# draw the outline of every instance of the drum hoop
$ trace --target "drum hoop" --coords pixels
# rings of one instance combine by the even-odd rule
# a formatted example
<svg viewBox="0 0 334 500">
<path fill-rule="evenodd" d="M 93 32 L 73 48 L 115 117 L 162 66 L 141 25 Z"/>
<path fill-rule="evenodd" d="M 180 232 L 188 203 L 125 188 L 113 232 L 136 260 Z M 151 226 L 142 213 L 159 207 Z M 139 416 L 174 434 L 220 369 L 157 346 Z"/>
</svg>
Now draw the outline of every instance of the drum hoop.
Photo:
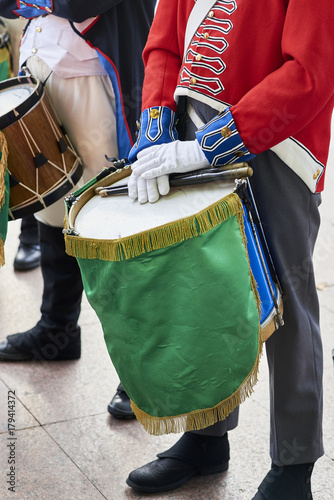
<svg viewBox="0 0 334 500">
<path fill-rule="evenodd" d="M 94 183 L 94 179 L 80 190 L 74 193 L 74 202 L 70 208 L 66 199 L 67 212 L 65 218 L 65 242 L 67 254 L 77 257 L 114 261 L 127 260 L 157 250 L 169 247 L 175 244 L 201 235 L 216 227 L 231 216 L 236 215 L 245 244 L 243 216 L 243 207 L 240 197 L 233 192 L 213 202 L 208 206 L 193 214 L 173 220 L 167 223 L 138 232 L 132 235 L 114 239 L 99 239 L 79 236 L 75 227 L 75 220 L 82 207 L 95 195 L 95 188 L 115 182 L 131 174 L 131 170 L 125 173 L 126 166 L 123 170 L 114 172 L 101 180 Z"/>
<path fill-rule="evenodd" d="M 277 311 L 274 305 L 267 318 L 261 323 L 261 337 L 263 342 L 267 341 L 270 336 L 275 332 L 277 328 L 276 323 L 276 319 Z M 283 315 L 284 308 L 283 303 L 282 297 L 278 286 L 275 284 L 275 291 L 277 295 L 277 299 L 279 312 Z"/>
<path fill-rule="evenodd" d="M 39 101 L 43 98 L 44 94 L 44 88 L 41 82 L 36 78 L 32 76 L 27 77 L 18 77 L 5 80 L 2 82 L 0 82 L 0 91 L 14 87 L 23 83 L 31 83 L 35 84 L 35 88 L 33 92 L 20 104 L 12 110 L 0 117 L 0 129 L 4 130 L 4 129 L 18 121 L 28 112 L 32 110 Z"/>
</svg>

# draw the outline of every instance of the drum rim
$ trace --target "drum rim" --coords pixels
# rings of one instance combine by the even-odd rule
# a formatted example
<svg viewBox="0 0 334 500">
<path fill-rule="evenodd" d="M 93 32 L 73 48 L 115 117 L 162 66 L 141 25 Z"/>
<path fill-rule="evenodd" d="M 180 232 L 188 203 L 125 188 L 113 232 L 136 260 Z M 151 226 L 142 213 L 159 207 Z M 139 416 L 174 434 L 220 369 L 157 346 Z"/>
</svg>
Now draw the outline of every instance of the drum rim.
<svg viewBox="0 0 334 500">
<path fill-rule="evenodd" d="M 3 130 L 21 119 L 28 112 L 41 100 L 44 95 L 44 88 L 40 80 L 32 76 L 21 76 L 19 77 L 11 78 L 0 82 L 0 92 L 7 89 L 26 83 L 33 83 L 35 86 L 34 91 L 20 104 L 16 107 L 0 117 L 0 129 Z"/>
<path fill-rule="evenodd" d="M 260 323 L 261 329 L 261 337 L 263 342 L 267 341 L 276 330 L 277 328 L 275 322 L 277 311 L 274 305 L 266 318 Z M 275 284 L 275 288 L 276 296 L 278 304 L 279 312 L 283 315 L 284 310 L 283 299 L 279 290 L 277 284 Z"/>
</svg>

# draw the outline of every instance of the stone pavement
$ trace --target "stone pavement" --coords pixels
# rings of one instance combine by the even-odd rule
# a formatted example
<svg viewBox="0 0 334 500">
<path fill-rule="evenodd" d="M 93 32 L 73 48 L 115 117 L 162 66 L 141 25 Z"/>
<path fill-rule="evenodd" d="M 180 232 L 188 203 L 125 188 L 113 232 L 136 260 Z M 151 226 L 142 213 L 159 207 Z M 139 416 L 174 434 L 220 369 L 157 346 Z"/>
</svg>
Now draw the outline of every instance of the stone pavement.
<svg viewBox="0 0 334 500">
<path fill-rule="evenodd" d="M 242 405 L 239 428 L 229 434 L 231 449 L 230 469 L 225 473 L 208 477 L 197 477 L 180 489 L 170 493 L 145 495 L 136 494 L 125 483 L 128 473 L 133 469 L 155 458 L 155 454 L 171 446 L 179 438 L 173 435 L 154 437 L 147 434 L 137 421 L 119 421 L 107 414 L 107 406 L 118 384 L 118 378 L 108 356 L 97 317 L 84 298 L 80 322 L 83 338 L 82 359 L 69 362 L 38 362 L 0 363 L 0 498 L 4 500 L 138 500 L 142 498 L 180 500 L 250 500 L 270 465 L 268 450 L 269 425 L 268 374 L 265 356 L 261 360 L 259 381 L 251 398 Z M 315 500 L 334 500 L 334 391 L 332 351 L 334 347 L 334 174 L 334 148 L 330 160 L 326 189 L 321 207 L 322 225 L 314 257 L 321 308 L 321 320 L 324 344 L 324 426 L 325 454 L 316 464 L 312 479 Z M 12 265 L 18 243 L 17 239 L 20 223 L 16 221 L 9 224 L 9 232 L 6 244 L 6 266 L 0 270 L 0 340 L 5 339 L 6 335 L 31 328 L 38 321 L 42 290 L 41 274 L 39 269 L 23 274 L 14 272 Z M 8 491 L 7 476 L 9 472 L 8 458 L 10 451 L 7 428 L 8 424 L 7 405 L 9 391 L 15 391 L 16 399 L 15 431 L 16 493 Z"/>
</svg>

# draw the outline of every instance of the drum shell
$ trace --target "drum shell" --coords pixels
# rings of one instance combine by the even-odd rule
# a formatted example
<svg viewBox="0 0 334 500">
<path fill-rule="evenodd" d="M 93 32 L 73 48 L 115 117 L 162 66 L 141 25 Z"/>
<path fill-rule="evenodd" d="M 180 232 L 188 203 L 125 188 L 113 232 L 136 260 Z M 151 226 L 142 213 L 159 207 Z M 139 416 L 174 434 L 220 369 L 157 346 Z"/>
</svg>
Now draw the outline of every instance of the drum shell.
<svg viewBox="0 0 334 500">
<path fill-rule="evenodd" d="M 8 169 L 11 175 L 10 201 L 9 206 L 11 218 L 19 218 L 36 212 L 50 205 L 68 193 L 82 176 L 83 170 L 81 162 L 68 139 L 64 134 L 47 95 L 37 80 L 31 79 L 36 82 L 36 87 L 32 95 L 16 109 L 0 118 L 0 123 L 7 141 L 9 154 L 8 159 Z M 3 81 L 0 88 L 10 88 L 20 82 L 29 81 L 26 77 Z M 41 163 L 37 168 L 35 158 L 37 158 L 37 165 Z"/>
</svg>

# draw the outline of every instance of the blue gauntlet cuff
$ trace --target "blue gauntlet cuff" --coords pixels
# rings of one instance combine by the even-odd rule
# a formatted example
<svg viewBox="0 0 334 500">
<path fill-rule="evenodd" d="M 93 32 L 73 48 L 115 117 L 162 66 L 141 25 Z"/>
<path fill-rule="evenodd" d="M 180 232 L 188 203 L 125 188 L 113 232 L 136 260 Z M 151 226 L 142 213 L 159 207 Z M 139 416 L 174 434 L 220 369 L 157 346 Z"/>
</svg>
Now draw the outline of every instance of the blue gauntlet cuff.
<svg viewBox="0 0 334 500">
<path fill-rule="evenodd" d="M 196 132 L 196 137 L 204 154 L 212 166 L 217 166 L 236 163 L 242 161 L 246 162 L 254 158 L 254 154 L 250 153 L 244 144 L 238 132 L 232 115 L 229 107 L 225 111 L 219 114 Z"/>
<path fill-rule="evenodd" d="M 177 132 L 175 128 L 176 115 L 169 107 L 158 106 L 145 109 L 141 114 L 139 131 L 137 141 L 131 149 L 129 155 L 129 159 L 131 162 L 135 161 L 138 153 L 143 150 L 151 146 L 167 143 L 177 140 L 178 136 Z"/>
</svg>

